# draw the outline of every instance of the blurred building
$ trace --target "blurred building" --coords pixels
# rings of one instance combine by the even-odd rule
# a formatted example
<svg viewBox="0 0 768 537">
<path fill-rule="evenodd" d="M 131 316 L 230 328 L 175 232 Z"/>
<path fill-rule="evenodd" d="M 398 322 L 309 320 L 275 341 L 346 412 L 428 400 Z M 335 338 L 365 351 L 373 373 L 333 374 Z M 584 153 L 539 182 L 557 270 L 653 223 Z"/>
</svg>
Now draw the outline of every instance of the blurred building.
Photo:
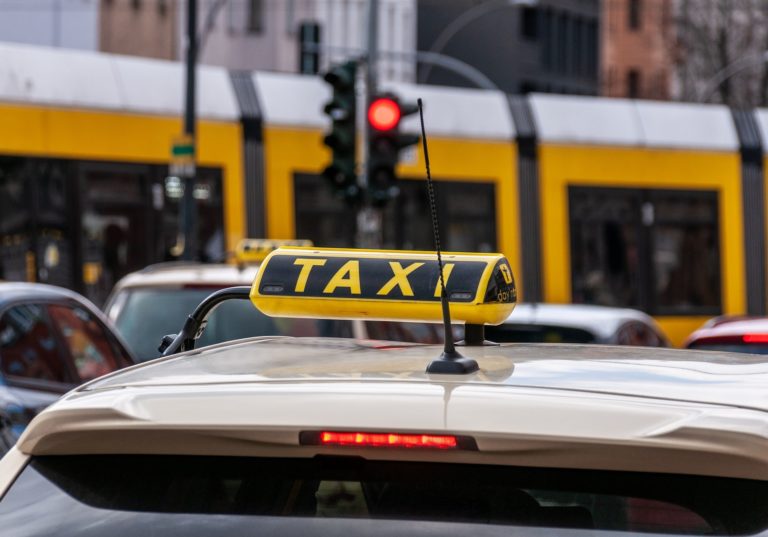
<svg viewBox="0 0 768 537">
<path fill-rule="evenodd" d="M 602 2 L 601 55 L 601 94 L 607 96 L 666 100 L 671 97 L 675 65 L 675 21 L 672 0 L 607 0 Z"/>
<path fill-rule="evenodd" d="M 240 70 L 263 70 L 313 73 L 326 69 L 329 64 L 362 53 L 366 45 L 368 0 L 198 0 L 199 10 L 198 19 L 202 41 L 200 62 Z M 183 59 L 186 25 L 186 0 L 104 0 L 100 20 L 101 50 L 115 53 L 172 59 Z M 380 75 L 383 80 L 413 81 L 415 73 L 414 53 L 416 49 L 416 0 L 379 0 L 379 49 L 387 52 L 380 63 Z M 303 55 L 300 44 L 303 40 L 310 44 Z"/>
<path fill-rule="evenodd" d="M 482 72 L 500 89 L 512 93 L 545 92 L 589 95 L 598 93 L 598 34 L 600 11 L 598 0 L 539 0 L 535 6 L 514 6 L 514 0 L 418 0 L 418 49 L 422 51 L 434 51 L 460 60 Z M 418 79 L 422 83 L 457 86 L 472 86 L 464 77 L 443 68 L 420 65 Z"/>
<path fill-rule="evenodd" d="M 99 22 L 98 18 L 99 0 L 0 0 L 0 41 L 47 46 L 91 50 L 99 50 Z"/>
<path fill-rule="evenodd" d="M 737 2 L 724 2 L 720 0 L 675 0 L 675 28 L 677 52 L 677 64 L 676 75 L 673 81 L 673 97 L 682 100 L 725 103 L 737 107 L 768 106 L 768 2 L 764 0 L 741 0 Z M 719 75 L 730 73 L 728 77 Z"/>
<path fill-rule="evenodd" d="M 106 52 L 174 60 L 180 58 L 178 0 L 102 0 L 99 21 L 100 50 Z"/>
</svg>

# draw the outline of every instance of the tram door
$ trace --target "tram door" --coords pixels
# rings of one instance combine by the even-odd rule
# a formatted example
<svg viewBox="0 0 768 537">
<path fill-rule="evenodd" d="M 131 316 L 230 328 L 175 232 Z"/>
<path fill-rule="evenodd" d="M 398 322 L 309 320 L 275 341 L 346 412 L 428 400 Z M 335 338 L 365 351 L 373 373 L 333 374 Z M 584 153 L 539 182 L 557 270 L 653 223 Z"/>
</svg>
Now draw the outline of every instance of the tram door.
<svg viewBox="0 0 768 537">
<path fill-rule="evenodd" d="M 119 163 L 81 162 L 78 166 L 82 197 L 81 223 L 83 246 L 82 274 L 85 294 L 98 305 L 103 304 L 116 282 L 124 276 L 154 263 L 176 260 L 180 254 L 177 250 L 180 229 L 179 218 L 179 207 L 184 187 L 180 179 L 168 176 L 166 166 Z M 220 262 L 225 260 L 222 183 L 221 170 L 199 167 L 193 194 L 197 208 L 197 258 L 203 261 Z"/>
<path fill-rule="evenodd" d="M 156 251 L 155 239 L 152 234 L 154 215 L 147 201 L 151 195 L 153 174 L 151 166 L 107 163 L 80 162 L 78 166 L 78 181 L 81 187 L 82 197 L 81 223 L 82 237 L 82 275 L 85 294 L 97 304 L 102 304 L 116 282 L 125 275 L 163 258 Z"/>
</svg>

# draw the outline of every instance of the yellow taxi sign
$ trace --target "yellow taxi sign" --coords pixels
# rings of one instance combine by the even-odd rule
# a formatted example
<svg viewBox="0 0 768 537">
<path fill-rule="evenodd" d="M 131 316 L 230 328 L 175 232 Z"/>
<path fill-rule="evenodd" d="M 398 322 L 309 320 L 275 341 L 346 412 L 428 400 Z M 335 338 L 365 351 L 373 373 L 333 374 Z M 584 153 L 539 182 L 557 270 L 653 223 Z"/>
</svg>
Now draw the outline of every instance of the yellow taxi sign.
<svg viewBox="0 0 768 537">
<path fill-rule="evenodd" d="M 235 257 L 238 263 L 244 264 L 261 262 L 265 259 L 267 255 L 278 248 L 286 246 L 307 247 L 314 246 L 311 240 L 295 239 L 286 240 L 278 239 L 243 239 L 237 243 L 235 251 Z"/>
<path fill-rule="evenodd" d="M 281 248 L 269 254 L 262 264 L 251 290 L 250 297 L 255 306 L 263 313 L 274 316 L 321 318 L 342 318 L 437 322 L 442 319 L 440 300 L 439 271 L 436 256 L 433 252 L 308 248 Z M 512 311 L 516 302 L 516 287 L 509 263 L 502 254 L 449 253 L 443 253 L 443 272 L 453 321 L 475 324 L 498 324 L 504 321 Z"/>
</svg>

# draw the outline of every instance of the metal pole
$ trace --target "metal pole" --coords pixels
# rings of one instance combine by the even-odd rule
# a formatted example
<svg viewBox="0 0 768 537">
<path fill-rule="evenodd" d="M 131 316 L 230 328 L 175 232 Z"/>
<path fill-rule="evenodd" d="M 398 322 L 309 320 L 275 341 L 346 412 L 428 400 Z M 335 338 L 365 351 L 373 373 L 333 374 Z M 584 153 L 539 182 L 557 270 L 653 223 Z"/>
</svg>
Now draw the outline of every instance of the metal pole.
<svg viewBox="0 0 768 537">
<path fill-rule="evenodd" d="M 370 175 L 369 170 L 370 157 L 368 140 L 370 135 L 368 131 L 367 110 L 372 98 L 377 92 L 378 20 L 379 5 L 378 0 L 369 0 L 368 4 L 366 69 L 364 106 L 361 114 L 365 121 L 366 127 L 363 131 L 362 148 L 361 154 L 363 159 L 361 169 L 364 176 L 361 182 L 364 187 L 368 185 Z M 357 214 L 357 246 L 361 248 L 380 248 L 383 242 L 382 231 L 382 210 L 369 205 L 367 199 Z"/>
<path fill-rule="evenodd" d="M 196 161 L 196 149 L 195 145 L 196 123 L 195 113 L 196 109 L 196 70 L 197 48 L 197 0 L 187 0 L 187 37 L 186 60 L 186 85 L 184 123 L 184 134 L 190 138 L 193 148 L 193 161 Z M 191 172 L 184 179 L 185 187 L 181 210 L 184 240 L 184 248 L 181 259 L 188 260 L 194 260 L 197 256 L 197 209 L 194 197 L 194 188 L 196 171 L 193 165 Z"/>
</svg>

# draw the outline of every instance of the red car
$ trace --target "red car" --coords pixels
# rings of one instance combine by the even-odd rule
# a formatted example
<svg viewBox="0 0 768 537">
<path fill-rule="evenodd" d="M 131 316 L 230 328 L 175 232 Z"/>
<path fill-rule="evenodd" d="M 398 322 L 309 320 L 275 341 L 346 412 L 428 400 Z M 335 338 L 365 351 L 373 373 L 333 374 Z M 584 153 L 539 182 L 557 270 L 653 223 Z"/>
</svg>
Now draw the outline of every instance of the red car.
<svg viewBox="0 0 768 537">
<path fill-rule="evenodd" d="M 758 354 L 768 354 L 768 317 L 718 317 L 707 322 L 703 327 L 691 334 L 685 344 L 685 348 L 725 351 Z"/>
</svg>

